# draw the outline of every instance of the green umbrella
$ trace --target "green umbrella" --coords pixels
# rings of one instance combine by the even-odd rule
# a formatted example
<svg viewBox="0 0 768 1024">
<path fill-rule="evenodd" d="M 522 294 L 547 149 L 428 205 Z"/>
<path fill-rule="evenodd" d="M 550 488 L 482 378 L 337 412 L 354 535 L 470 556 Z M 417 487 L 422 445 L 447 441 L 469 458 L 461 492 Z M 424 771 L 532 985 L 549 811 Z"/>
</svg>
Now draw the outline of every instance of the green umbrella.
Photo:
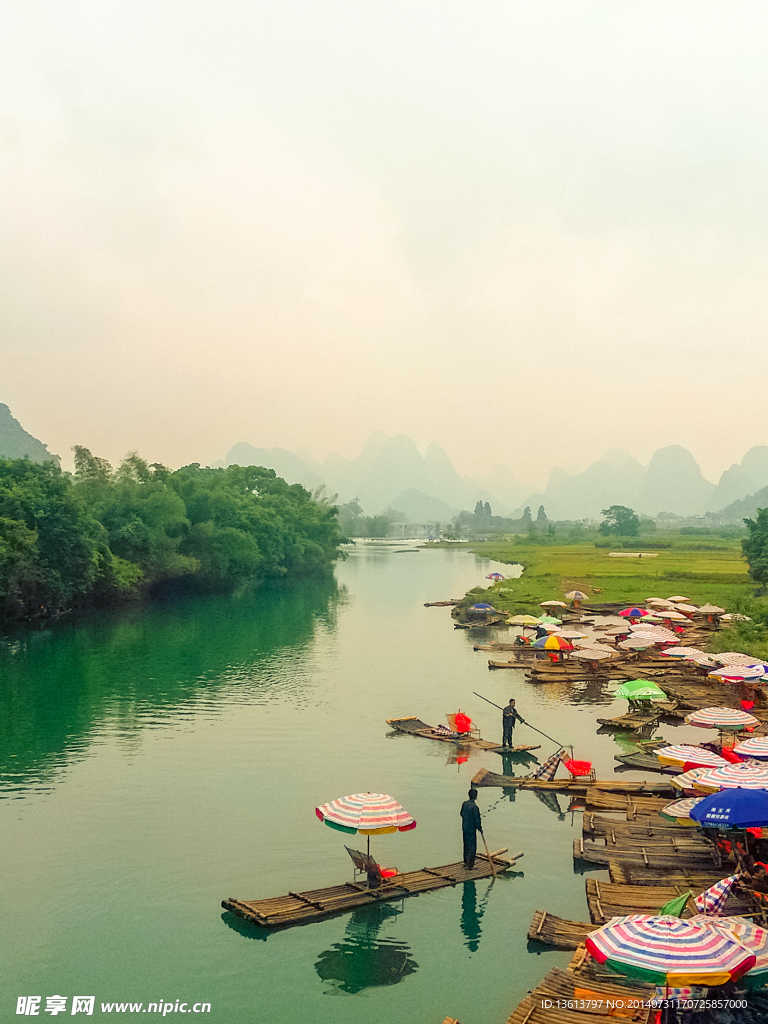
<svg viewBox="0 0 768 1024">
<path fill-rule="evenodd" d="M 544 615 L 538 618 L 538 622 L 542 624 L 549 624 L 558 625 L 562 624 L 562 620 L 552 616 Z"/>
<path fill-rule="evenodd" d="M 689 898 L 695 894 L 691 890 L 674 898 L 656 912 L 660 915 L 672 915 L 677 917 L 681 917 L 686 907 Z"/>
<path fill-rule="evenodd" d="M 655 682 L 646 680 L 636 679 L 624 683 L 614 691 L 614 696 L 627 698 L 631 700 L 664 700 L 668 697 Z"/>
</svg>

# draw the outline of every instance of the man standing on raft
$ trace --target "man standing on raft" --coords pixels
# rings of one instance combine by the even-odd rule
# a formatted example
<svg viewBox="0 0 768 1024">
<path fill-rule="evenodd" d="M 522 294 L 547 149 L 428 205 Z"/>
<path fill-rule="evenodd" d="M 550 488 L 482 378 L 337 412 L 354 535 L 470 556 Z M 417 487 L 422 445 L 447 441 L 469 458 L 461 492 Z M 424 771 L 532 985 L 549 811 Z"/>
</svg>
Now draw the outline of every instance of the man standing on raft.
<svg viewBox="0 0 768 1024">
<path fill-rule="evenodd" d="M 475 801 L 478 794 L 476 789 L 472 788 L 468 792 L 469 799 L 463 802 L 460 812 L 462 820 L 463 848 L 463 856 L 464 864 L 467 869 L 473 869 L 477 848 L 476 831 L 483 833 L 479 809 Z"/>
<path fill-rule="evenodd" d="M 515 705 L 515 700 L 510 698 L 508 705 L 502 710 L 503 720 L 503 736 L 502 747 L 513 747 L 513 733 L 516 720 L 525 725 L 525 722 L 516 710 Z"/>
</svg>

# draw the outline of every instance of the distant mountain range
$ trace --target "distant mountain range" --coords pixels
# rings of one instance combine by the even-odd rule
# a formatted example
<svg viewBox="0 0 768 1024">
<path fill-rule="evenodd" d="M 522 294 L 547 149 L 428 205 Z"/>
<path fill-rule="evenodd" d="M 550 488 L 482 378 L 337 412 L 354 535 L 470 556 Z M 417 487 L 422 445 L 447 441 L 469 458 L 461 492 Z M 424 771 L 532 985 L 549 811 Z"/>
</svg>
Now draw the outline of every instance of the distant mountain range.
<svg viewBox="0 0 768 1024">
<path fill-rule="evenodd" d="M 272 468 L 289 483 L 300 483 L 311 489 L 324 485 L 330 493 L 337 493 L 341 503 L 357 498 L 367 514 L 376 514 L 390 507 L 402 511 L 414 522 L 434 520 L 446 523 L 462 509 L 473 508 L 478 500 L 488 501 L 497 507 L 512 508 L 522 497 L 525 491 L 503 467 L 497 467 L 485 480 L 459 476 L 446 452 L 434 441 L 422 456 L 414 441 L 405 435 L 387 436 L 381 432 L 373 432 L 357 458 L 348 460 L 332 453 L 321 464 L 304 454 L 300 455 L 281 449 L 258 449 L 244 442 L 235 445 L 227 454 L 224 464 L 257 464 Z"/>
<path fill-rule="evenodd" d="M 472 510 L 478 501 L 489 502 L 495 514 L 518 519 L 525 506 L 530 506 L 535 517 L 539 505 L 544 505 L 548 519 L 600 519 L 602 509 L 615 504 L 626 505 L 649 517 L 668 512 L 680 516 L 698 516 L 712 512 L 719 521 L 739 523 L 742 518 L 754 516 L 757 507 L 768 507 L 768 446 L 754 446 L 742 459 L 723 472 L 717 485 L 705 479 L 693 455 L 684 447 L 672 446 L 657 450 L 646 467 L 621 448 L 613 448 L 582 472 L 574 475 L 553 467 L 544 491 L 527 495 L 509 468 L 497 464 L 489 474 L 475 478 L 459 475 L 445 451 L 433 441 L 422 456 L 411 437 L 373 432 L 357 457 L 349 460 L 333 453 L 320 463 L 304 453 L 275 448 L 257 448 L 243 441 L 233 446 L 219 465 L 261 465 L 271 468 L 290 483 L 300 483 L 312 491 L 322 486 L 341 503 L 357 498 L 367 514 L 376 514 L 390 508 L 400 510 L 414 523 L 447 522 L 461 510 Z M 60 463 L 58 456 L 22 427 L 5 404 L 0 404 L 0 456 Z"/>
<path fill-rule="evenodd" d="M 28 433 L 12 415 L 8 406 L 0 403 L 0 457 L 9 458 L 22 458 L 27 457 L 31 460 L 39 462 L 52 461 L 59 463 L 59 457 L 49 452 L 47 446 Z"/>
<path fill-rule="evenodd" d="M 535 509 L 543 503 L 550 519 L 599 518 L 601 509 L 613 504 L 623 504 L 651 517 L 663 512 L 689 517 L 718 511 L 768 485 L 768 446 L 758 446 L 748 450 L 741 463 L 734 464 L 723 473 L 717 485 L 705 479 L 693 455 L 683 447 L 671 446 L 655 451 L 647 468 L 622 449 L 612 449 L 580 474 L 570 475 L 559 469 L 552 469 L 545 491 L 529 496 L 523 504 Z"/>
<path fill-rule="evenodd" d="M 449 520 L 461 509 L 472 510 L 478 500 L 489 501 L 495 513 L 518 518 L 526 505 L 534 512 L 543 504 L 549 519 L 600 519 L 602 509 L 614 504 L 626 505 L 649 517 L 664 512 L 682 516 L 695 516 L 728 509 L 727 515 L 739 521 L 734 502 L 741 502 L 768 486 L 768 446 L 756 446 L 723 473 L 717 485 L 705 479 L 694 456 L 682 446 L 671 446 L 657 450 L 646 467 L 621 448 L 612 449 L 578 475 L 553 467 L 545 491 L 527 495 L 508 467 L 497 465 L 489 474 L 474 479 L 460 476 L 445 451 L 433 442 L 422 457 L 414 441 L 404 435 L 388 436 L 380 432 L 373 433 L 358 457 L 350 460 L 331 454 L 320 464 L 309 456 L 280 449 L 259 449 L 243 442 L 232 447 L 223 464 L 257 464 L 271 467 L 288 481 L 301 483 L 312 490 L 323 485 L 343 503 L 357 497 L 366 512 L 373 515 L 389 507 L 403 511 L 412 521 Z"/>
</svg>

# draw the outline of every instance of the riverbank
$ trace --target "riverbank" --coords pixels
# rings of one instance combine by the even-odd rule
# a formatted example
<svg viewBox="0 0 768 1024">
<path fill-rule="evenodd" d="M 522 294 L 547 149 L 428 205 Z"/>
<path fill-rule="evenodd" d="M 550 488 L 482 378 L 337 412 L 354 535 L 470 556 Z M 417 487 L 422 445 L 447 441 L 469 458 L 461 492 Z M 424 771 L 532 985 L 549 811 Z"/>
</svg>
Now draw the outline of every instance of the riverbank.
<svg viewBox="0 0 768 1024">
<path fill-rule="evenodd" d="M 645 558 L 611 557 L 611 550 L 588 544 L 542 546 L 528 543 L 523 538 L 512 541 L 487 541 L 474 544 L 469 549 L 478 555 L 509 564 L 522 564 L 525 571 L 518 581 L 499 581 L 486 591 L 495 606 L 511 613 L 539 613 L 542 600 L 562 599 L 564 592 L 577 588 L 599 602 L 627 602 L 639 600 L 638 596 L 667 596 L 667 591 L 681 591 L 694 602 L 716 601 L 725 607 L 751 598 L 754 586 L 737 542 L 715 551 L 678 548 L 649 551 Z"/>
</svg>

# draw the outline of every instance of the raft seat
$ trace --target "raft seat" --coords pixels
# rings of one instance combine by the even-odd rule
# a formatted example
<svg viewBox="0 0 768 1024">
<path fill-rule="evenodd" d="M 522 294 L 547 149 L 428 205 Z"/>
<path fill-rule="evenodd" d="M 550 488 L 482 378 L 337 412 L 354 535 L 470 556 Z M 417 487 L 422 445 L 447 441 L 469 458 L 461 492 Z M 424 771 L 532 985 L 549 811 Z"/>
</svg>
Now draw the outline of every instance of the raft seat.
<svg viewBox="0 0 768 1024">
<path fill-rule="evenodd" d="M 354 878 L 356 882 L 358 874 L 365 875 L 370 884 L 378 885 L 379 882 L 393 878 L 399 874 L 398 868 L 387 868 L 380 866 L 370 855 L 344 846 L 353 861 L 354 869 Z"/>
<path fill-rule="evenodd" d="M 571 777 L 571 781 L 583 780 L 592 781 L 596 781 L 596 773 L 591 762 L 571 759 L 567 759 L 562 762 Z"/>
</svg>

